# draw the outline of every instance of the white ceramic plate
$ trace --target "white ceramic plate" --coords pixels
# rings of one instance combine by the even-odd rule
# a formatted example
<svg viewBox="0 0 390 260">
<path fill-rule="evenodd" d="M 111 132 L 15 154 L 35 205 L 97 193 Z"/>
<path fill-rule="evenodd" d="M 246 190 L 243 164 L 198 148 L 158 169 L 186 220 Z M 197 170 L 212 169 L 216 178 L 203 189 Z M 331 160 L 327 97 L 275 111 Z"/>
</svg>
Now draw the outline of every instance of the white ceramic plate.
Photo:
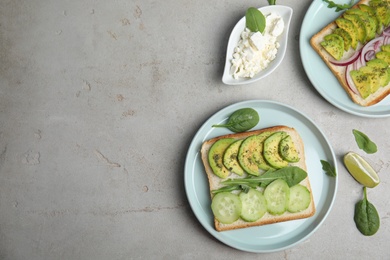
<svg viewBox="0 0 390 260">
<path fill-rule="evenodd" d="M 340 12 L 334 12 L 335 9 L 328 8 L 326 3 L 321 0 L 314 0 L 307 12 L 303 21 L 300 34 L 300 53 L 304 68 L 307 74 L 309 79 L 318 92 L 329 102 L 338 108 L 348 113 L 364 117 L 368 117 L 377 118 L 390 116 L 390 96 L 389 96 L 377 104 L 369 107 L 363 107 L 356 104 L 352 101 L 327 66 L 310 45 L 310 38 L 324 27 L 331 22 L 341 14 Z M 349 2 L 349 0 L 340 0 L 340 3 Z"/>
<path fill-rule="evenodd" d="M 328 141 L 320 129 L 308 118 L 293 108 L 273 101 L 252 100 L 233 104 L 219 111 L 206 121 L 196 134 L 189 148 L 185 163 L 185 190 L 192 209 L 197 218 L 206 230 L 213 236 L 223 243 L 234 248 L 245 251 L 261 253 L 279 251 L 293 246 L 305 240 L 317 230 L 327 217 L 332 207 L 336 194 L 338 183 L 337 178 L 329 177 L 323 172 L 320 160 L 325 160 L 337 167 L 335 155 Z M 310 218 L 262 226 L 230 231 L 218 232 L 214 229 L 213 216 L 210 206 L 211 202 L 207 177 L 200 156 L 200 149 L 203 142 L 211 138 L 233 132 L 223 128 L 213 128 L 212 124 L 224 123 L 235 110 L 248 107 L 255 109 L 259 114 L 261 122 L 253 129 L 258 129 L 278 125 L 286 125 L 295 128 L 301 136 L 305 145 L 306 162 L 316 207 L 316 214 Z"/>
<path fill-rule="evenodd" d="M 283 19 L 285 26 L 284 32 L 282 34 L 278 39 L 280 44 L 276 58 L 272 61 L 266 69 L 260 72 L 252 78 L 246 78 L 234 79 L 230 72 L 231 64 L 230 59 L 231 61 L 234 51 L 234 49 L 237 45 L 240 39 L 240 35 L 244 30 L 246 26 L 246 21 L 245 16 L 242 18 L 240 20 L 233 29 L 229 39 L 226 56 L 225 66 L 222 78 L 223 83 L 230 85 L 236 85 L 247 84 L 252 83 L 261 79 L 267 76 L 273 72 L 280 64 L 284 58 L 287 46 L 287 42 L 290 23 L 293 11 L 290 7 L 279 5 L 269 5 L 264 7 L 258 8 L 264 15 L 271 13 L 275 13 L 280 15 Z"/>
</svg>

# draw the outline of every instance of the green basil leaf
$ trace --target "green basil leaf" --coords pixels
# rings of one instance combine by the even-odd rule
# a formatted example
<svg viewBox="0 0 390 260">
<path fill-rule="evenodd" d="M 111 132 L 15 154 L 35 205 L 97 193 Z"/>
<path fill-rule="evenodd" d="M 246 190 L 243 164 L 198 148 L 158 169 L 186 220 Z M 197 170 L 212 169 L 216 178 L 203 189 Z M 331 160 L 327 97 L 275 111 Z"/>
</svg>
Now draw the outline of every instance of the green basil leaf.
<svg viewBox="0 0 390 260">
<path fill-rule="evenodd" d="M 355 137 L 355 139 L 357 143 L 359 148 L 365 151 L 366 153 L 371 154 L 377 152 L 377 145 L 369 139 L 369 137 L 363 133 L 355 129 L 353 129 L 353 133 Z"/>
<path fill-rule="evenodd" d="M 379 215 L 374 205 L 368 201 L 367 197 L 366 188 L 366 187 L 363 188 L 364 192 L 364 198 L 355 205 L 355 208 L 354 219 L 356 226 L 361 233 L 366 236 L 371 236 L 375 234 L 379 229 L 380 225 L 380 220 Z"/>
<path fill-rule="evenodd" d="M 258 114 L 255 109 L 249 108 L 243 108 L 236 111 L 232 114 L 230 116 L 227 123 L 226 124 L 214 125 L 211 127 L 225 127 L 232 131 L 237 133 L 246 131 L 252 128 L 257 125 L 260 119 Z"/>
<path fill-rule="evenodd" d="M 335 177 L 337 174 L 335 168 L 328 162 L 324 160 L 320 160 L 321 164 L 322 164 L 322 168 L 328 176 Z"/>
<path fill-rule="evenodd" d="M 246 26 L 250 31 L 255 32 L 259 31 L 259 32 L 263 33 L 266 25 L 266 21 L 264 15 L 257 9 L 253 7 L 251 7 L 247 9 L 245 17 L 246 17 Z"/>
</svg>

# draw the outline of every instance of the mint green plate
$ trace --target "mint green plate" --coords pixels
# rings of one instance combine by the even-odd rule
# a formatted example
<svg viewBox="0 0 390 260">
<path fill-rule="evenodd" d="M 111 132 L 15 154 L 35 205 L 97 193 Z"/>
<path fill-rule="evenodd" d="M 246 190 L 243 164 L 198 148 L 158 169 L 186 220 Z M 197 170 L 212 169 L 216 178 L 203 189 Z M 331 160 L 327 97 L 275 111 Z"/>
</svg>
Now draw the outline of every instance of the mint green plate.
<svg viewBox="0 0 390 260">
<path fill-rule="evenodd" d="M 310 45 L 310 40 L 312 36 L 336 18 L 342 14 L 342 12 L 335 12 L 334 8 L 328 8 L 325 2 L 321 0 L 314 0 L 310 6 L 304 18 L 301 28 L 299 44 L 300 44 L 300 53 L 304 68 L 309 79 L 313 85 L 323 98 L 336 107 L 348 113 L 363 117 L 378 118 L 386 117 L 390 116 L 390 95 L 386 98 L 377 104 L 369 107 L 363 107 L 356 104 L 351 100 L 336 78 L 319 56 Z M 348 0 L 341 0 L 337 2 L 341 4 L 351 2 Z"/>
<path fill-rule="evenodd" d="M 331 209 L 337 192 L 337 178 L 328 177 L 323 171 L 320 160 L 325 160 L 337 167 L 335 156 L 331 146 L 322 132 L 313 121 L 293 108 L 276 102 L 263 100 L 250 100 L 231 105 L 219 111 L 205 122 L 195 135 L 191 143 L 186 157 L 184 179 L 186 193 L 191 207 L 198 220 L 209 233 L 221 242 L 231 247 L 244 251 L 262 253 L 283 250 L 291 247 L 305 240 L 317 230 L 325 220 Z M 310 218 L 262 226 L 230 231 L 217 232 L 214 228 L 213 217 L 210 206 L 211 202 L 207 177 L 200 156 L 200 148 L 204 141 L 217 136 L 233 133 L 223 128 L 213 128 L 211 125 L 225 122 L 232 113 L 238 109 L 247 107 L 255 109 L 260 114 L 260 122 L 253 130 L 279 125 L 294 127 L 302 137 L 305 147 L 306 162 L 316 207 L 316 214 Z"/>
</svg>

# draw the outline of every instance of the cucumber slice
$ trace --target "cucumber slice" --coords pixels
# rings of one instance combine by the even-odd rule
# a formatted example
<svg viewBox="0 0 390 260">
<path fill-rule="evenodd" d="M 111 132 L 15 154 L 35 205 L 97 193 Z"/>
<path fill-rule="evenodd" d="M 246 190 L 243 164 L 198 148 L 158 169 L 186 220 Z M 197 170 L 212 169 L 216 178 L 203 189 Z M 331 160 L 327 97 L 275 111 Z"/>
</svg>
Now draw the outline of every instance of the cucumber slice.
<svg viewBox="0 0 390 260">
<path fill-rule="evenodd" d="M 212 200 L 211 207 L 213 213 L 216 219 L 220 222 L 224 224 L 230 224 L 234 222 L 239 218 L 241 214 L 242 204 L 239 196 L 229 192 L 222 192 L 215 195 Z"/>
<path fill-rule="evenodd" d="M 298 184 L 290 188 L 290 196 L 288 205 L 287 210 L 292 213 L 294 213 L 299 212 L 308 208 L 310 204 L 311 200 L 310 192 L 305 186 Z"/>
<path fill-rule="evenodd" d="M 266 201 L 264 196 L 260 191 L 251 188 L 247 193 L 243 192 L 240 193 L 239 198 L 241 199 L 242 205 L 241 217 L 244 221 L 249 222 L 253 222 L 259 219 L 264 216 L 264 215 L 267 211 Z"/>
<path fill-rule="evenodd" d="M 286 181 L 282 179 L 277 179 L 269 184 L 264 191 L 264 196 L 266 200 L 268 212 L 273 215 L 280 215 L 282 214 L 286 211 L 287 207 L 289 201 L 290 189 Z"/>
</svg>

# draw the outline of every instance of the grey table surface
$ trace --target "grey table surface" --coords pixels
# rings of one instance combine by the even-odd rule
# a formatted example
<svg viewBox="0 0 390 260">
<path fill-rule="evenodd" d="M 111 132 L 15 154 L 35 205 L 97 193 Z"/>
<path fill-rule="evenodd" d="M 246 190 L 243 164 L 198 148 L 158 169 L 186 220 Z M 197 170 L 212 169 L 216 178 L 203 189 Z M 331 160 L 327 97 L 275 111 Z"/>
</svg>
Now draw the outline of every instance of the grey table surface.
<svg viewBox="0 0 390 260">
<path fill-rule="evenodd" d="M 390 165 L 389 118 L 365 118 L 346 113 L 326 101 L 311 84 L 303 68 L 299 50 L 299 36 L 302 22 L 311 0 L 278 0 L 279 3 L 294 9 L 286 57 L 274 73 L 259 82 L 243 86 L 225 86 L 221 80 L 228 37 L 234 25 L 250 6 L 262 7 L 268 4 L 265 0 L 249 1 L 167 1 L 137 0 L 93 1 L 1 0 L 0 6 L 0 259 L 238 259 L 359 259 L 389 259 L 390 223 Z M 328 217 L 317 231 L 302 243 L 280 252 L 258 254 L 237 250 L 218 241 L 203 228 L 189 206 L 184 187 L 184 164 L 187 151 L 193 137 L 202 124 L 214 113 L 231 104 L 250 99 L 273 100 L 292 106 L 308 116 L 321 128 L 330 142 L 337 157 L 339 183 L 336 200 Z M 340 158 L 348 151 L 358 149 L 351 132 L 352 128 L 361 130 L 378 144 L 378 153 L 366 156 L 381 177 L 381 184 L 368 192 L 369 198 L 379 211 L 381 223 L 378 233 L 371 237 L 361 236 L 353 221 L 354 204 L 362 197 L 362 187 L 346 171 Z"/>
</svg>

